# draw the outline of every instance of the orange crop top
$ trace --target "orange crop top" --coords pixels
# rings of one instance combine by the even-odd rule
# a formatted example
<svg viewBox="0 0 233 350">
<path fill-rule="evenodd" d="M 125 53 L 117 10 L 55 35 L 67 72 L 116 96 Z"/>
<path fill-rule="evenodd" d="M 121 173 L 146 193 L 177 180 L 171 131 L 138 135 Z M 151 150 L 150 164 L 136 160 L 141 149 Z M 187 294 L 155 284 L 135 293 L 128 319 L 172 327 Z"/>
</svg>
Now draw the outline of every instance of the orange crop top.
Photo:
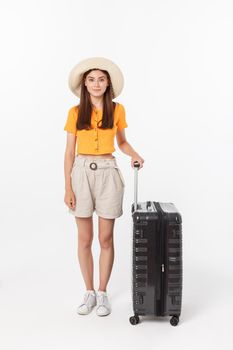
<svg viewBox="0 0 233 350">
<path fill-rule="evenodd" d="M 114 142 L 114 138 L 118 130 L 122 130 L 122 129 L 127 127 L 128 125 L 125 119 L 125 110 L 123 105 L 117 102 L 114 112 L 114 125 L 112 129 L 101 129 L 96 125 L 102 118 L 102 110 L 93 109 L 91 117 L 91 127 L 94 129 L 86 130 L 76 130 L 76 123 L 78 116 L 78 106 L 74 106 L 69 109 L 66 123 L 63 129 L 77 136 L 75 154 L 81 153 L 86 154 L 94 154 L 99 155 L 107 153 L 111 153 L 115 151 Z"/>
</svg>

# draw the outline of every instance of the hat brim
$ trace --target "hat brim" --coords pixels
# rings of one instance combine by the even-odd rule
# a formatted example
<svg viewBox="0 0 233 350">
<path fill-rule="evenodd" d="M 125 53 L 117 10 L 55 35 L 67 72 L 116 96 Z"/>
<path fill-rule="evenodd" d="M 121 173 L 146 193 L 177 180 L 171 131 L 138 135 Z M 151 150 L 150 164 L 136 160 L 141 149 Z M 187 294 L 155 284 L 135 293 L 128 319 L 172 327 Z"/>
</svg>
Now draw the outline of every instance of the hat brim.
<svg viewBox="0 0 233 350">
<path fill-rule="evenodd" d="M 93 57 L 81 61 L 73 67 L 69 75 L 68 82 L 69 87 L 74 94 L 79 98 L 81 94 L 81 83 L 83 75 L 85 72 L 91 69 L 97 68 L 101 70 L 105 70 L 109 73 L 111 80 L 113 91 L 114 98 L 118 96 L 121 92 L 123 88 L 124 84 L 124 78 L 122 72 L 118 66 L 112 61 L 103 57 Z"/>
</svg>

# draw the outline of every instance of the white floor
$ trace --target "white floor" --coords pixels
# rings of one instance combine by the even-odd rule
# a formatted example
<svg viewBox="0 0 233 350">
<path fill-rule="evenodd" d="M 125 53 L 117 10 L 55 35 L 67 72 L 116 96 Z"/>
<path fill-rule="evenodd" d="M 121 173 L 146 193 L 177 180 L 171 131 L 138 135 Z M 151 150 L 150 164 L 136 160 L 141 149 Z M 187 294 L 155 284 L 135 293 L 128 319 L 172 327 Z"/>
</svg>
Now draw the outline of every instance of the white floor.
<svg viewBox="0 0 233 350">
<path fill-rule="evenodd" d="M 127 276 L 130 272 L 128 266 L 122 275 L 121 284 L 125 288 L 119 288 L 119 282 L 121 271 L 116 268 L 113 270 L 108 290 L 112 307 L 112 313 L 106 317 L 100 317 L 95 314 L 95 309 L 87 316 L 76 315 L 76 307 L 82 299 L 83 293 L 83 285 L 80 278 L 79 284 L 75 281 L 81 276 L 79 271 L 75 266 L 72 271 L 64 258 L 64 266 L 55 267 L 52 262 L 55 257 L 51 256 L 51 262 L 46 269 L 39 266 L 28 265 L 2 275 L 2 279 L 0 287 L 1 296 L 0 337 L 0 348 L 4 350 L 20 349 L 25 350 L 77 349 L 81 347 L 88 349 L 101 349 L 108 344 L 111 348 L 134 349 L 152 348 L 169 349 L 183 349 L 187 350 L 198 349 L 233 349 L 232 322 L 233 305 L 232 301 L 233 289 L 233 284 L 226 271 L 215 268 L 209 269 L 184 265 L 184 279 L 182 313 L 179 325 L 175 327 L 171 326 L 168 318 L 141 317 L 141 321 L 138 325 L 134 326 L 129 323 L 129 317 L 133 315 L 131 302 L 130 279 L 127 280 Z"/>
</svg>

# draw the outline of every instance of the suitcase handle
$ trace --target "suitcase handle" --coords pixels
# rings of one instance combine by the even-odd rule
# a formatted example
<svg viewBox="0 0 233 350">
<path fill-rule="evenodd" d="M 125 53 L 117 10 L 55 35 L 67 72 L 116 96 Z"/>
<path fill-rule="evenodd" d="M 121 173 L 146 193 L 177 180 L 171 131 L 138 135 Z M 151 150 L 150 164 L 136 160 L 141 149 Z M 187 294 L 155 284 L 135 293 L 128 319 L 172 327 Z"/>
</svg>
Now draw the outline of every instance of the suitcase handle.
<svg viewBox="0 0 233 350">
<path fill-rule="evenodd" d="M 137 209 L 137 203 L 138 187 L 138 171 L 140 167 L 140 163 L 138 161 L 134 161 L 133 163 L 134 171 L 134 211 L 138 210 Z"/>
<path fill-rule="evenodd" d="M 140 167 L 140 163 L 138 161 L 134 161 L 134 164 L 133 162 L 134 167 L 138 167 L 139 168 Z"/>
</svg>

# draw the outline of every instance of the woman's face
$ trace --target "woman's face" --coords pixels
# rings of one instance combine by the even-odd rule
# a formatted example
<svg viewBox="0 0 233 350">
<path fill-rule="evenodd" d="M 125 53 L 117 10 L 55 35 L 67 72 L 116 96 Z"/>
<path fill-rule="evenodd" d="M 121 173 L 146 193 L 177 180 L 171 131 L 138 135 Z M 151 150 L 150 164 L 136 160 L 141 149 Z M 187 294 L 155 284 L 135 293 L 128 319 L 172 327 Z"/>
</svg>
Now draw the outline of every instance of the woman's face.
<svg viewBox="0 0 233 350">
<path fill-rule="evenodd" d="M 107 86 L 109 85 L 107 77 L 105 73 L 104 73 L 100 70 L 93 70 L 87 75 L 85 81 L 85 85 L 88 91 L 91 95 L 95 97 L 99 97 L 103 95 L 106 90 Z"/>
</svg>

